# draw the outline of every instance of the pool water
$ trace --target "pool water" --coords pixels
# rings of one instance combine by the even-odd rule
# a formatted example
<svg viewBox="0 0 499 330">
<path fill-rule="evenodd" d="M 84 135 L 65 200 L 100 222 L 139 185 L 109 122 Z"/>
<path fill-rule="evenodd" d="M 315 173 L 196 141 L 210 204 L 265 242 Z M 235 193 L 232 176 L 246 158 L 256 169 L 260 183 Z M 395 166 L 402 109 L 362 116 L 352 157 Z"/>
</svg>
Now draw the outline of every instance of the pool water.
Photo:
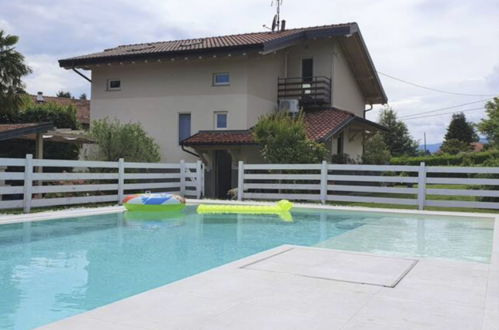
<svg viewBox="0 0 499 330">
<path fill-rule="evenodd" d="M 488 262 L 491 252 L 493 223 L 490 219 L 450 217 L 423 217 L 414 215 L 304 209 L 292 210 L 293 222 L 288 222 L 275 215 L 198 215 L 193 207 L 187 207 L 185 211 L 166 218 L 162 215 L 148 215 L 119 213 L 85 217 L 0 225 L 0 329 L 27 329 L 46 324 L 189 276 L 246 256 L 284 244 L 291 244 L 350 250 L 393 255 L 432 257 Z"/>
</svg>

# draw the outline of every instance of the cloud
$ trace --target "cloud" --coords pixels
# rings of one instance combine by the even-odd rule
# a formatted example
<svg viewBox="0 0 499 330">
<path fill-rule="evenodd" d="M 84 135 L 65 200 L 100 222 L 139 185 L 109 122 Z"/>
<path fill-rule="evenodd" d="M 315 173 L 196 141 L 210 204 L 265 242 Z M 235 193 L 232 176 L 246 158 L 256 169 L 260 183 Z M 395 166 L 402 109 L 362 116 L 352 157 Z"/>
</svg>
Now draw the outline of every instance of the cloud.
<svg viewBox="0 0 499 330">
<path fill-rule="evenodd" d="M 495 0 L 465 1 L 445 0 L 339 0 L 333 1 L 313 0 L 285 0 L 281 12 L 289 28 L 357 21 L 377 69 L 400 78 L 436 88 L 466 93 L 491 94 L 499 92 L 499 66 L 497 62 L 499 31 L 499 2 Z M 28 91 L 43 90 L 47 95 L 63 88 L 75 94 L 83 92 L 89 94 L 89 85 L 75 73 L 58 68 L 57 59 L 89 53 L 124 44 L 250 32 L 263 30 L 262 24 L 269 24 L 274 12 L 269 0 L 243 0 L 228 2 L 224 0 L 140 0 L 103 1 L 99 0 L 26 0 L 20 1 L 0 0 L 0 27 L 20 36 L 19 48 L 27 57 L 29 63 L 36 71 L 26 79 Z M 400 115 L 416 113 L 472 101 L 478 98 L 445 95 L 423 90 L 381 77 L 391 105 Z M 407 122 L 413 137 L 422 138 L 422 132 L 427 131 L 428 143 L 441 141 L 450 117 L 446 115 L 428 120 L 412 120 Z M 479 111 L 465 113 L 474 120 L 479 120 L 483 114 Z M 376 118 L 377 109 L 368 113 L 368 118 Z"/>
</svg>

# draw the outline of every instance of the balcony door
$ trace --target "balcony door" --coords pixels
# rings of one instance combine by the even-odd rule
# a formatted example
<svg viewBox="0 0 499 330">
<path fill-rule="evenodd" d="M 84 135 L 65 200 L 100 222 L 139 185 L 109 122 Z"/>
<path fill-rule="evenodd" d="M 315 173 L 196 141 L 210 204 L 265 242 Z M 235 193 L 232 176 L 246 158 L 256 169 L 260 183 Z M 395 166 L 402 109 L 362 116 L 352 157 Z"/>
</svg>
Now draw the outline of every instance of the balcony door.
<svg viewBox="0 0 499 330">
<path fill-rule="evenodd" d="M 308 83 L 312 82 L 313 76 L 313 58 L 306 58 L 302 59 L 302 76 L 303 82 Z"/>
</svg>

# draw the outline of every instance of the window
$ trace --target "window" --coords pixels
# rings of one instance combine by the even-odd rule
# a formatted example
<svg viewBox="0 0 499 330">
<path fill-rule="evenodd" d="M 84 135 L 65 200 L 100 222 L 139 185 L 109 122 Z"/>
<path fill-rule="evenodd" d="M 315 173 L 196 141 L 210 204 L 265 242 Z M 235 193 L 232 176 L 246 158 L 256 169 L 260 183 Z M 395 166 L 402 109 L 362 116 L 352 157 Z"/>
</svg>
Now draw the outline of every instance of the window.
<svg viewBox="0 0 499 330">
<path fill-rule="evenodd" d="M 109 91 L 113 91 L 120 90 L 121 88 L 121 81 L 119 80 L 108 80 L 107 83 L 107 90 Z"/>
<path fill-rule="evenodd" d="M 179 116 L 178 125 L 179 123 L 179 142 L 190 137 L 191 135 L 191 114 L 187 113 L 180 113 Z"/>
<path fill-rule="evenodd" d="M 213 86 L 219 86 L 230 85 L 230 77 L 229 73 L 225 72 L 226 73 L 214 73 L 213 76 Z"/>
<path fill-rule="evenodd" d="M 215 125 L 215 129 L 226 129 L 228 125 L 227 120 L 228 119 L 227 112 L 215 112 L 215 118 L 214 116 Z"/>
</svg>

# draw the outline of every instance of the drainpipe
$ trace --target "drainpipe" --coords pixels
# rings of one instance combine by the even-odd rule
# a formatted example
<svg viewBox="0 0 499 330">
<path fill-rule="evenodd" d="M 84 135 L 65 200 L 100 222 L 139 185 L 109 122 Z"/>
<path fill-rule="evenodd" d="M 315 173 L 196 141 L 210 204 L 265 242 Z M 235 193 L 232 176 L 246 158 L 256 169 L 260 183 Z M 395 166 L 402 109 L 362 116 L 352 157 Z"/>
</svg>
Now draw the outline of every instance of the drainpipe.
<svg viewBox="0 0 499 330">
<path fill-rule="evenodd" d="M 334 107 L 334 91 L 335 83 L 334 85 L 335 79 L 335 58 L 337 53 L 336 52 L 336 43 L 334 43 L 333 47 L 333 51 L 331 55 L 331 91 L 330 95 L 331 99 L 330 104 L 331 102 L 331 107 Z"/>
<path fill-rule="evenodd" d="M 368 105 L 370 106 L 369 108 L 364 110 L 364 117 L 363 115 L 364 119 L 366 118 L 366 114 L 367 112 L 372 110 L 373 108 L 373 104 Z"/>
<path fill-rule="evenodd" d="M 181 145 L 181 150 L 198 158 L 201 159 L 199 155 L 195 153 L 185 149 L 184 145 Z"/>
</svg>

